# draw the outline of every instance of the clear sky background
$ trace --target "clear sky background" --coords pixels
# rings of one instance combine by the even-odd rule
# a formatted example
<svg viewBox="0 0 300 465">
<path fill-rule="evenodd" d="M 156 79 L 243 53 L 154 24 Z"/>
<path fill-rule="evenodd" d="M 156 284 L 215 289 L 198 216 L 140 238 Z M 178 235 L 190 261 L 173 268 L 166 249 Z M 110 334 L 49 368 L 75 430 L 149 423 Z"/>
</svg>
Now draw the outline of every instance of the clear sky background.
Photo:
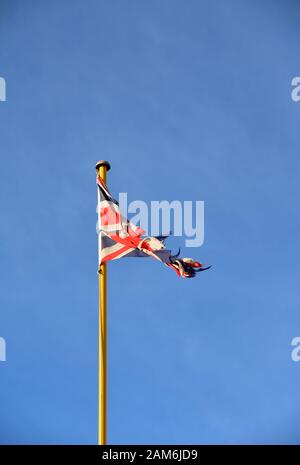
<svg viewBox="0 0 300 465">
<path fill-rule="evenodd" d="M 213 269 L 192 280 L 178 279 L 173 271 L 150 259 L 124 259 L 109 264 L 109 443 L 129 444 L 300 443 L 300 364 L 291 360 L 291 339 L 300 335 L 299 243 L 300 103 L 291 101 L 291 79 L 300 75 L 299 47 L 300 4 L 295 0 L 234 1 L 80 0 L 0 0 L 0 75 L 7 81 L 7 102 L 0 102 L 1 206 L 0 252 L 1 256 L 0 335 L 7 340 L 7 362 L 0 364 L 0 442 L 16 444 L 97 443 L 97 262 L 95 161 L 104 158 L 110 161 L 109 184 L 112 193 L 128 192 L 128 200 L 205 200 L 205 243 L 201 248 L 184 250 L 184 254 L 213 264 Z M 174 250 L 185 242 L 183 237 L 170 240 Z"/>
</svg>

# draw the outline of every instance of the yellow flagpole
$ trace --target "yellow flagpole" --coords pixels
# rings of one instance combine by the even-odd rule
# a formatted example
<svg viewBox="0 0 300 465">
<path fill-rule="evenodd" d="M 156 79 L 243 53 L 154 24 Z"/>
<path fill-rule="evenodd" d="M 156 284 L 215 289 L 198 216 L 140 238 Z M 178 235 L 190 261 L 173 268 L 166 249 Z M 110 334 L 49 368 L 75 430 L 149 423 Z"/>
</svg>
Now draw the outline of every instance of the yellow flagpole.
<svg viewBox="0 0 300 465">
<path fill-rule="evenodd" d="M 98 445 L 107 445 L 107 265 L 105 263 L 100 265 L 99 280 L 99 303 L 98 326 L 99 330 L 98 335 Z M 110 169 L 110 165 L 106 160 L 102 160 L 96 163 L 96 169 L 97 173 L 106 184 L 106 172 Z"/>
</svg>

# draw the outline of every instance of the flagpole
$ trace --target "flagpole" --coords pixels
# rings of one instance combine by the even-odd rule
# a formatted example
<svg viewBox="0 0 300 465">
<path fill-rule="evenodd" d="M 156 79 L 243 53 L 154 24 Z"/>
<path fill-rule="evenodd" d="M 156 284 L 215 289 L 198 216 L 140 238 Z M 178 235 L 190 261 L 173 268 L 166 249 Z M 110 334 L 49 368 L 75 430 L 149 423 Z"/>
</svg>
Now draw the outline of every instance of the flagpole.
<svg viewBox="0 0 300 465">
<path fill-rule="evenodd" d="M 106 263 L 100 264 L 99 275 L 99 300 L 98 323 L 98 445 L 107 445 L 107 267 Z M 99 160 L 96 165 L 96 172 L 106 184 L 106 173 L 110 168 L 110 164 L 104 160 Z M 100 216 L 99 211 L 99 205 L 98 208 L 98 217 Z"/>
</svg>

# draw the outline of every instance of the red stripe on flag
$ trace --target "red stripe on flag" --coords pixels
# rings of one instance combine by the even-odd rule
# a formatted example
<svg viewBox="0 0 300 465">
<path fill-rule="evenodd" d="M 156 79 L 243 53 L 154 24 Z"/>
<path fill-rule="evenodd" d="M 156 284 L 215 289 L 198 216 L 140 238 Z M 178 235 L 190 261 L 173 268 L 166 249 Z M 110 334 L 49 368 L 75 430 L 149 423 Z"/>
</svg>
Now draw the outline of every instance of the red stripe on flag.
<svg viewBox="0 0 300 465">
<path fill-rule="evenodd" d="M 118 213 L 109 206 L 107 207 L 101 208 L 100 211 L 101 224 L 103 224 L 105 226 L 112 225 L 116 225 L 120 224 L 120 214 Z"/>
<path fill-rule="evenodd" d="M 128 250 L 132 248 L 133 247 L 127 246 L 125 246 L 120 249 L 116 251 L 109 254 L 101 259 L 101 263 L 103 263 L 109 260 L 111 260 L 118 257 L 119 255 Z"/>
</svg>

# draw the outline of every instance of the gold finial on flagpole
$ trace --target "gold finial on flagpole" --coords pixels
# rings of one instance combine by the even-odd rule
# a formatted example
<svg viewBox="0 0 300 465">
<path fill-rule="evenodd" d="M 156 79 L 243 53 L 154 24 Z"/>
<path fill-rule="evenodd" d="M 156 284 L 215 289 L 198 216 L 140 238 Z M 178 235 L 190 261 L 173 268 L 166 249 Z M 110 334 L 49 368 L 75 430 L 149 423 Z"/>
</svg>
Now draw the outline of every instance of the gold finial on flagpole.
<svg viewBox="0 0 300 465">
<path fill-rule="evenodd" d="M 104 160 L 99 160 L 96 164 L 96 170 L 100 175 L 101 177 L 101 173 L 99 173 L 99 169 L 102 168 L 106 168 L 105 171 L 104 175 L 106 175 L 106 172 L 110 170 L 111 168 L 110 163 L 108 161 Z"/>
<path fill-rule="evenodd" d="M 98 326 L 98 405 L 98 445 L 107 445 L 107 267 L 106 263 L 100 264 L 98 279 L 99 279 L 99 303 Z M 106 184 L 106 174 L 110 169 L 110 163 L 104 160 L 99 160 L 96 165 L 96 169 L 97 173 Z M 99 247 L 102 245 L 99 242 Z"/>
</svg>

